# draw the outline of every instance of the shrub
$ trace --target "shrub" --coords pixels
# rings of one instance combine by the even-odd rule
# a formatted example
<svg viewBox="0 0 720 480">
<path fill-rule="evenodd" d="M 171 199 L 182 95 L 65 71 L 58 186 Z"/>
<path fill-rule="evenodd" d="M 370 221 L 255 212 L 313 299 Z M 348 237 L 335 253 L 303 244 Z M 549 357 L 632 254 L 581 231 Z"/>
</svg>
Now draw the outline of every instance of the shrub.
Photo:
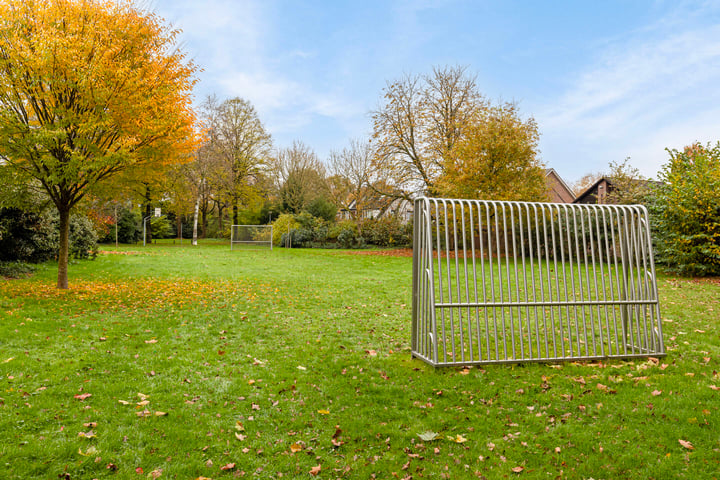
<svg viewBox="0 0 720 480">
<path fill-rule="evenodd" d="M 55 258 L 59 248 L 59 221 L 56 212 L 35 213 L 23 211 L 15 208 L 0 209 L 0 261 L 15 261 L 35 263 L 39 263 Z M 91 222 L 85 217 L 81 215 L 72 215 L 70 219 L 69 254 L 71 258 L 81 259 L 94 258 L 97 253 L 97 235 Z"/>
<path fill-rule="evenodd" d="M 389 246 L 402 247 L 410 246 L 412 242 L 412 227 L 411 223 L 402 223 L 398 217 L 391 216 L 374 219 L 369 219 L 363 223 L 363 235 L 369 244 L 379 246 L 385 247 Z"/>
<path fill-rule="evenodd" d="M 299 228 L 300 224 L 295 220 L 295 216 L 291 214 L 281 214 L 273 223 L 273 245 L 278 246 L 285 245 L 283 235 L 287 235 L 288 231 Z"/>
<path fill-rule="evenodd" d="M 352 248 L 356 242 L 356 235 L 351 228 L 343 228 L 341 232 L 337 235 L 337 241 L 340 246 L 344 248 Z"/>
<path fill-rule="evenodd" d="M 358 227 L 355 221 L 351 220 L 343 220 L 336 223 L 331 226 L 328 231 L 328 240 L 339 240 L 339 235 L 344 231 L 349 229 L 353 236 L 357 236 L 358 231 Z"/>
<path fill-rule="evenodd" d="M 314 217 L 322 219 L 328 222 L 333 222 L 337 213 L 337 207 L 332 203 L 322 197 L 318 197 L 309 204 L 306 211 Z"/>
<path fill-rule="evenodd" d="M 58 250 L 58 232 L 51 216 L 45 213 L 26 212 L 16 208 L 2 208 L 0 212 L 0 261 L 18 261 L 36 263 L 44 262 L 55 257 Z"/>
<path fill-rule="evenodd" d="M 93 259 L 98 255 L 97 240 L 97 234 L 91 221 L 86 217 L 82 215 L 73 215 L 70 217 L 69 234 L 69 254 L 70 258 L 81 259 Z"/>
<path fill-rule="evenodd" d="M 169 238 L 174 237 L 176 232 L 168 218 L 164 216 L 159 217 L 152 217 L 149 223 L 150 223 L 149 227 L 151 228 L 152 238 Z"/>
<path fill-rule="evenodd" d="M 659 263 L 665 264 L 669 269 L 685 275 L 720 275 L 720 142 L 716 146 L 696 144 L 686 147 L 683 151 L 669 150 L 670 160 L 661 170 L 659 178 L 664 184 L 658 188 L 655 204 L 651 206 L 655 219 L 656 251 Z"/>
<path fill-rule="evenodd" d="M 10 261 L 6 262 L 0 261 L 0 277 L 13 278 L 18 278 L 29 275 L 34 271 L 34 267 L 26 263 L 22 262 L 14 261 Z"/>
</svg>

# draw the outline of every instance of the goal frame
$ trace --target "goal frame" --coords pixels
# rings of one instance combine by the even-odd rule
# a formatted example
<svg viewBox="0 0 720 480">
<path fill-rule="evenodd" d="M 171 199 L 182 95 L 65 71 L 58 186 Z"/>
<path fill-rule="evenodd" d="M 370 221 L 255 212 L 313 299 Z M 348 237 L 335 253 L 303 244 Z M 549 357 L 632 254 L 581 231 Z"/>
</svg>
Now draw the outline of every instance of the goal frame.
<svg viewBox="0 0 720 480">
<path fill-rule="evenodd" d="M 269 244 L 271 252 L 273 248 L 273 225 L 231 225 L 230 230 L 230 242 L 231 250 L 233 250 L 234 244 L 252 244 L 256 245 Z M 269 229 L 270 233 L 269 236 L 269 240 L 238 240 L 235 235 L 236 227 L 241 227 Z"/>
</svg>

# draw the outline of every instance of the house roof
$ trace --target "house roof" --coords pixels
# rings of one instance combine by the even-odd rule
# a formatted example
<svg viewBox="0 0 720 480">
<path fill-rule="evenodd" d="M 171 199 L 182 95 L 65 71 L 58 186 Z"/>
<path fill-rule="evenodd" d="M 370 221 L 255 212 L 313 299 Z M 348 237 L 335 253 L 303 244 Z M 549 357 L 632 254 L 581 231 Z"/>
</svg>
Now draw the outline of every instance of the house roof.
<svg viewBox="0 0 720 480">
<path fill-rule="evenodd" d="M 547 177 L 551 175 L 553 175 L 558 181 L 567 191 L 572 197 L 573 198 L 575 198 L 575 195 L 573 191 L 567 184 L 559 174 L 552 168 L 545 168 L 545 177 Z"/>
</svg>

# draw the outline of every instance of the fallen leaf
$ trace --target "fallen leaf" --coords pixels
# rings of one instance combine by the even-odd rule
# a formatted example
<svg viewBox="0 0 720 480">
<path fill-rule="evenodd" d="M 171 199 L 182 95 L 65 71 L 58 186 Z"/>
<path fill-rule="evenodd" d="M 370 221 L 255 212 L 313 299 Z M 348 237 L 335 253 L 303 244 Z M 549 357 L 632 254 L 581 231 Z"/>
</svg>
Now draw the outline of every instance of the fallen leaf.
<svg viewBox="0 0 720 480">
<path fill-rule="evenodd" d="M 681 446 L 689 450 L 693 450 L 694 448 L 694 447 L 691 442 L 684 440 L 680 439 L 678 440 Z"/>
<path fill-rule="evenodd" d="M 662 394 L 662 391 L 655 389 L 657 390 L 654 390 L 650 393 L 654 396 L 658 396 Z"/>
<path fill-rule="evenodd" d="M 143 410 L 145 411 L 136 412 L 136 416 L 143 418 L 146 417 L 150 416 L 153 414 L 148 410 Z"/>
<path fill-rule="evenodd" d="M 143 400 L 143 401 L 136 403 L 138 404 L 136 405 L 141 407 L 149 404 L 150 402 L 148 400 Z"/>
<path fill-rule="evenodd" d="M 426 432 L 418 434 L 419 438 L 423 440 L 423 441 L 430 442 L 437 439 L 439 436 L 438 432 L 427 431 Z"/>
<path fill-rule="evenodd" d="M 524 469 L 524 467 L 520 466 L 515 466 L 517 467 L 513 467 L 512 470 L 515 473 L 521 473 Z"/>
<path fill-rule="evenodd" d="M 309 472 L 311 475 L 316 476 L 321 472 L 321 465 L 317 465 L 317 466 L 311 468 L 311 469 Z"/>
<path fill-rule="evenodd" d="M 221 470 L 225 471 L 234 469 L 236 465 L 235 463 L 229 463 L 220 467 Z"/>
<path fill-rule="evenodd" d="M 92 396 L 92 394 L 88 393 L 84 393 L 82 394 L 78 394 L 74 395 L 74 398 L 79 400 L 82 401 Z"/>
<path fill-rule="evenodd" d="M 330 412 L 327 410 L 318 410 L 317 412 L 322 415 L 328 415 Z"/>
<path fill-rule="evenodd" d="M 167 412 L 157 411 L 155 411 L 154 414 L 156 416 L 167 416 L 168 414 Z"/>
<path fill-rule="evenodd" d="M 245 430 L 243 425 L 242 422 L 238 421 L 237 421 L 235 425 L 235 429 L 240 431 L 244 431 Z"/>
<path fill-rule="evenodd" d="M 83 456 L 91 456 L 99 454 L 101 452 L 94 446 L 89 446 L 87 450 L 83 453 L 81 449 L 78 449 L 78 453 Z"/>
<path fill-rule="evenodd" d="M 235 435 L 236 439 L 239 439 L 237 440 L 242 441 L 246 439 L 247 437 L 244 435 L 236 432 Z"/>
<path fill-rule="evenodd" d="M 87 428 L 96 428 L 97 426 L 97 422 L 87 422 L 89 423 L 84 423 L 83 426 Z"/>
<path fill-rule="evenodd" d="M 97 437 L 96 436 L 96 434 L 91 430 L 87 432 L 79 432 L 78 435 L 80 437 L 86 438 L 88 439 Z"/>
<path fill-rule="evenodd" d="M 464 437 L 458 434 L 456 437 L 448 436 L 447 439 L 456 443 L 463 443 L 467 441 L 467 438 Z"/>
<path fill-rule="evenodd" d="M 301 445 L 297 443 L 293 443 L 290 447 L 290 451 L 293 453 L 296 453 L 302 451 L 303 449 L 302 445 Z"/>
<path fill-rule="evenodd" d="M 153 344 L 157 343 L 157 340 L 156 339 L 152 339 L 150 340 L 146 340 L 145 343 L 148 344 Z"/>
<path fill-rule="evenodd" d="M 14 359 L 16 357 L 10 357 L 3 361 L 3 363 L 8 363 Z"/>
<path fill-rule="evenodd" d="M 709 385 L 709 388 L 716 391 L 720 390 L 720 387 L 719 387 L 715 385 Z"/>
<path fill-rule="evenodd" d="M 149 473 L 151 474 L 147 475 L 154 480 L 162 476 L 162 469 L 156 469 Z"/>
<path fill-rule="evenodd" d="M 123 405 L 129 405 L 130 403 L 130 402 L 123 400 L 118 400 L 119 403 Z"/>
<path fill-rule="evenodd" d="M 307 370 L 306 367 L 302 366 L 298 366 L 297 369 L 302 370 Z"/>
<path fill-rule="evenodd" d="M 137 474 L 142 474 L 143 472 L 143 471 L 142 467 L 137 467 L 135 470 Z"/>
</svg>

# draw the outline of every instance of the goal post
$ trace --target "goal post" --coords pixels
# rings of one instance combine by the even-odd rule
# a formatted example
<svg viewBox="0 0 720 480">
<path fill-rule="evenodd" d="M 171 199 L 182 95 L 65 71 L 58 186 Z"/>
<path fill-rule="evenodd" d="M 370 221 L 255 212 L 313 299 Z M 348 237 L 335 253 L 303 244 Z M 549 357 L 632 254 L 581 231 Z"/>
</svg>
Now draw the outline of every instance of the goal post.
<svg viewBox="0 0 720 480">
<path fill-rule="evenodd" d="M 263 248 L 268 246 L 272 251 L 273 225 L 231 225 L 231 250 L 236 246 L 243 246 Z"/>
</svg>

